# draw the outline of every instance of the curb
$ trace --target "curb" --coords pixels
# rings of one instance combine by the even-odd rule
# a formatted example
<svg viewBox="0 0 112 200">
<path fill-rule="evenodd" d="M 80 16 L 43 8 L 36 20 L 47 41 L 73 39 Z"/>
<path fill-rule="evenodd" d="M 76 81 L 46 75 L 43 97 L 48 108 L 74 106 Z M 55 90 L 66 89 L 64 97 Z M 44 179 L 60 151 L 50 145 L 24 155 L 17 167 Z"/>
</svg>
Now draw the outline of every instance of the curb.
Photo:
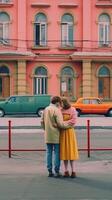
<svg viewBox="0 0 112 200">
<path fill-rule="evenodd" d="M 10 128 L 15 129 L 42 129 L 42 127 L 40 126 L 13 126 Z M 90 129 L 111 129 L 112 131 L 112 126 L 90 126 Z M 75 126 L 75 129 L 87 129 L 87 126 Z M 8 129 L 8 126 L 0 126 L 0 129 Z"/>
</svg>

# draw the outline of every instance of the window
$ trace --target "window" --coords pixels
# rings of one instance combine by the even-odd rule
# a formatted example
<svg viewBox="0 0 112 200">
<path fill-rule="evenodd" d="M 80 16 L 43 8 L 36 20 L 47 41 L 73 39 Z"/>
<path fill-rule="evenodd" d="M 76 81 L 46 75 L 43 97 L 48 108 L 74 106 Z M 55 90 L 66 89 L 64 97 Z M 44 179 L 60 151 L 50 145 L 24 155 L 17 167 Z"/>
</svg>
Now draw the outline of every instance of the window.
<svg viewBox="0 0 112 200">
<path fill-rule="evenodd" d="M 103 14 L 99 16 L 99 45 L 102 46 L 107 45 L 108 46 L 110 42 L 110 18 L 107 14 Z"/>
<path fill-rule="evenodd" d="M 2 96 L 2 77 L 0 77 L 0 96 Z"/>
<path fill-rule="evenodd" d="M 89 104 L 90 102 L 90 100 L 86 99 L 84 99 L 83 102 L 83 104 Z"/>
<path fill-rule="evenodd" d="M 73 18 L 70 14 L 66 14 L 62 16 L 61 27 L 61 34 L 62 36 L 61 35 L 62 46 L 64 47 L 69 46 L 73 46 Z"/>
<path fill-rule="evenodd" d="M 98 76 L 98 91 L 99 97 L 104 98 L 110 98 L 110 72 L 108 68 L 104 65 L 105 66 L 103 66 L 99 69 Z"/>
<path fill-rule="evenodd" d="M 63 68 L 61 72 L 61 96 L 70 96 L 68 97 L 73 96 L 74 96 L 73 93 L 74 82 L 73 77 L 74 79 L 74 73 L 72 68 L 68 66 L 67 66 Z"/>
<path fill-rule="evenodd" d="M 36 15 L 35 18 L 34 30 L 35 32 L 35 45 L 38 46 L 46 46 L 46 22 L 47 20 L 45 15 L 41 13 L 40 13 Z"/>
<path fill-rule="evenodd" d="M 100 68 L 99 72 L 99 76 L 102 76 L 105 77 L 103 76 L 108 77 L 110 74 L 109 69 L 106 67 L 104 66 Z"/>
<path fill-rule="evenodd" d="M 16 97 L 11 97 L 7 100 L 9 101 L 7 102 L 14 103 L 17 101 Z"/>
<path fill-rule="evenodd" d="M 9 74 L 9 69 L 5 66 L 1 66 L 0 69 L 0 74 Z"/>
<path fill-rule="evenodd" d="M 0 44 L 8 44 L 9 42 L 9 25 L 10 19 L 7 13 L 1 12 L 0 15 Z"/>
<path fill-rule="evenodd" d="M 90 101 L 90 104 L 99 104 L 99 101 L 96 99 L 94 99 Z"/>
<path fill-rule="evenodd" d="M 47 94 L 47 70 L 43 67 L 39 67 L 35 69 L 35 74 L 34 77 L 35 75 L 34 80 L 34 94 Z"/>
<path fill-rule="evenodd" d="M 10 96 L 10 76 L 9 78 L 10 74 L 8 67 L 4 66 L 0 66 L 0 96 L 2 97 L 6 97 Z"/>
</svg>

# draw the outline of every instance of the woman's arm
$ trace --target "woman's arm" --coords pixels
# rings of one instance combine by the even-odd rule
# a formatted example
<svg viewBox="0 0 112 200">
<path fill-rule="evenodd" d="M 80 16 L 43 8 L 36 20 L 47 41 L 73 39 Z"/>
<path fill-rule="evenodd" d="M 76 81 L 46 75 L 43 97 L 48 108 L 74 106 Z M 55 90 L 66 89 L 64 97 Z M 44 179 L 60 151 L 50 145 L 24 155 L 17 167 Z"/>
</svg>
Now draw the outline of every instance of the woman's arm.
<svg viewBox="0 0 112 200">
<path fill-rule="evenodd" d="M 77 117 L 77 113 L 75 109 L 76 108 L 71 107 L 70 113 L 71 119 L 67 121 L 68 123 L 69 124 L 73 126 L 76 124 Z"/>
</svg>

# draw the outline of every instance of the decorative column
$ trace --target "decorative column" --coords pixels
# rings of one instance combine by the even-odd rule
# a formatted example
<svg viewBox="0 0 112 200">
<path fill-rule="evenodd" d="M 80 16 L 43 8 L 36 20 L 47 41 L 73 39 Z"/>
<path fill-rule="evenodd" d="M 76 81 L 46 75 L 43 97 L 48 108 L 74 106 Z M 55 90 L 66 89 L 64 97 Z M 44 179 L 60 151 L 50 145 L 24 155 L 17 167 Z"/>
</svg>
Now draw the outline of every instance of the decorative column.
<svg viewBox="0 0 112 200">
<path fill-rule="evenodd" d="M 26 61 L 18 61 L 18 68 L 17 77 L 18 75 L 17 84 L 17 94 L 26 94 Z"/>
<path fill-rule="evenodd" d="M 92 95 L 92 86 L 91 81 L 92 83 L 91 77 L 92 73 L 91 75 L 91 61 L 86 60 L 88 61 L 83 60 L 83 97 L 90 96 Z"/>
<path fill-rule="evenodd" d="M 26 14 L 27 16 L 26 9 L 26 4 L 27 4 L 26 0 L 18 0 L 18 50 L 24 52 L 22 51 L 26 51 L 27 48 L 25 47 L 27 47 L 26 42 L 26 16 L 27 18 Z"/>
</svg>

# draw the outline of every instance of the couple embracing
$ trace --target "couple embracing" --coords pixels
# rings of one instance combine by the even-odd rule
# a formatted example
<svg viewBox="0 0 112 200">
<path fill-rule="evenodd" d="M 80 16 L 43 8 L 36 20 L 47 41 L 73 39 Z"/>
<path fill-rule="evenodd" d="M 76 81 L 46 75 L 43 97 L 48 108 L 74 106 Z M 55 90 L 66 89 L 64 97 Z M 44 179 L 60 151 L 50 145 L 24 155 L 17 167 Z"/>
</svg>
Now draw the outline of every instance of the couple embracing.
<svg viewBox="0 0 112 200">
<path fill-rule="evenodd" d="M 60 161 L 63 161 L 63 167 L 64 171 L 63 173 L 63 177 L 68 177 L 75 178 L 76 176 L 75 165 L 75 161 L 79 158 L 77 145 L 76 134 L 75 136 L 74 126 L 76 123 L 76 115 L 77 117 L 76 111 L 70 104 L 68 100 L 66 98 L 62 98 L 62 100 L 59 96 L 55 96 L 51 98 L 51 102 L 49 106 L 45 108 L 41 119 L 41 123 L 45 131 L 46 154 L 47 168 L 49 177 L 60 177 L 62 176 L 60 172 Z M 68 163 L 69 165 L 70 163 L 71 170 L 69 173 Z"/>
</svg>

